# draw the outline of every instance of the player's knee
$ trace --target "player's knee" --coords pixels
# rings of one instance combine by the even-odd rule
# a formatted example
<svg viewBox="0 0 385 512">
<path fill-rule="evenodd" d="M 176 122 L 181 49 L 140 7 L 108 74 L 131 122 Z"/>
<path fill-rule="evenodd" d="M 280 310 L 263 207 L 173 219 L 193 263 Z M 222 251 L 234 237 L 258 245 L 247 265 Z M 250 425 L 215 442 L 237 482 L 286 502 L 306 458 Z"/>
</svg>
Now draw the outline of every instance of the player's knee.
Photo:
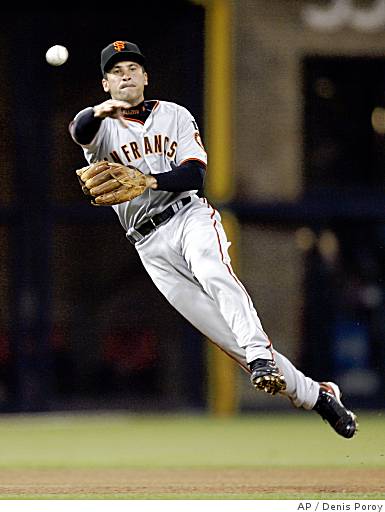
<svg viewBox="0 0 385 512">
<path fill-rule="evenodd" d="M 224 289 L 228 288 L 230 283 L 228 283 L 230 275 L 229 275 L 228 271 L 224 272 L 224 270 L 219 268 L 214 265 L 205 265 L 200 268 L 194 274 L 196 278 L 200 283 L 205 290 L 211 292 L 210 295 L 217 293 Z"/>
</svg>

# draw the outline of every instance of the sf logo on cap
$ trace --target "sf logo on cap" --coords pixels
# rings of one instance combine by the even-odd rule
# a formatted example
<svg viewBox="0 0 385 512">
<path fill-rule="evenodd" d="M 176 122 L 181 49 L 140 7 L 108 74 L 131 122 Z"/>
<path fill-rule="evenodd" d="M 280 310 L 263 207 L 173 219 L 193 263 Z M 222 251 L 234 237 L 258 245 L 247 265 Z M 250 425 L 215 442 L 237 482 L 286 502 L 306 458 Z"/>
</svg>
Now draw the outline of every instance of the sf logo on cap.
<svg viewBox="0 0 385 512">
<path fill-rule="evenodd" d="M 113 44 L 115 51 L 119 52 L 125 49 L 125 43 L 122 41 L 117 41 L 113 43 Z"/>
</svg>

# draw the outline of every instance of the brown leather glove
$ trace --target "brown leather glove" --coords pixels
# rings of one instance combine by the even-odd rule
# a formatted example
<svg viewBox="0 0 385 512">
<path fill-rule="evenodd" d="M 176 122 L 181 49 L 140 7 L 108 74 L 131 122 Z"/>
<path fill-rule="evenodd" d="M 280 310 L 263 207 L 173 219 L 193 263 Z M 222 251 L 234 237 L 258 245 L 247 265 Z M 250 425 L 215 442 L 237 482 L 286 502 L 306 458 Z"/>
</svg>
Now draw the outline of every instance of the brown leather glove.
<svg viewBox="0 0 385 512">
<path fill-rule="evenodd" d="M 119 204 L 133 199 L 139 196 L 151 185 L 153 178 L 144 174 L 133 166 L 126 166 L 121 164 L 102 161 L 80 169 L 76 170 L 76 174 L 81 185 L 84 194 L 93 197 L 91 204 L 101 206 L 109 206 Z"/>
</svg>

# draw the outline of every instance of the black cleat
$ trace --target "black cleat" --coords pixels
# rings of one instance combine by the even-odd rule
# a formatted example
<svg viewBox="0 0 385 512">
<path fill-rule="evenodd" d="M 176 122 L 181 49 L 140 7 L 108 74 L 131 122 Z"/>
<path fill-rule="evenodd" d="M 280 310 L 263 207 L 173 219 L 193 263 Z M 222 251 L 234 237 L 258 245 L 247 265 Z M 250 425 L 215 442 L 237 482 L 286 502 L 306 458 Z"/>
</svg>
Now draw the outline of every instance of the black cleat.
<svg viewBox="0 0 385 512">
<path fill-rule="evenodd" d="M 345 408 L 341 401 L 341 393 L 339 388 L 335 383 L 329 382 L 320 382 L 320 389 L 318 399 L 313 409 L 320 414 L 324 421 L 328 422 L 333 429 L 340 435 L 345 438 L 352 438 L 356 432 L 358 428 L 356 417 L 353 413 Z"/>
<path fill-rule="evenodd" d="M 252 385 L 258 389 L 270 394 L 274 395 L 286 389 L 286 383 L 284 377 L 273 360 L 257 359 L 249 364 L 251 372 L 251 376 L 250 378 Z"/>
</svg>

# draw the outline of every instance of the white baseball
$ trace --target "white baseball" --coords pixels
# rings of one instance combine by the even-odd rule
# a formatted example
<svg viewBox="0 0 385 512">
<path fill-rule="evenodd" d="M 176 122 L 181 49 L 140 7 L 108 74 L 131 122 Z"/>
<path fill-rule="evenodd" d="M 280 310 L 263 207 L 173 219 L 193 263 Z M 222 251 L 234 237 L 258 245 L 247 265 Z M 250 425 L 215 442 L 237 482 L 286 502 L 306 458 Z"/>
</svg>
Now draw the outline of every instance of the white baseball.
<svg viewBox="0 0 385 512">
<path fill-rule="evenodd" d="M 46 55 L 46 60 L 50 65 L 55 66 L 59 66 L 63 64 L 67 61 L 68 57 L 68 52 L 67 48 L 61 45 L 54 45 L 47 50 Z"/>
</svg>

